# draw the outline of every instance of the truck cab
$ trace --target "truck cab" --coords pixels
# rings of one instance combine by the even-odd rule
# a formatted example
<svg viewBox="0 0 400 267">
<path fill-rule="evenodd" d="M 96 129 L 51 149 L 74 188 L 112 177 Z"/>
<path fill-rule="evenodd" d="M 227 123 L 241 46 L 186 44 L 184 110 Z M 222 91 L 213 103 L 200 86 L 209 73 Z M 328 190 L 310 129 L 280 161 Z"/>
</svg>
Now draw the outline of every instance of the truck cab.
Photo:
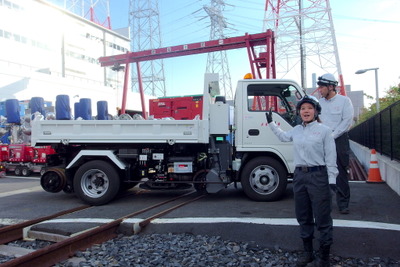
<svg viewBox="0 0 400 267">
<path fill-rule="evenodd" d="M 266 120 L 265 113 L 271 109 L 273 113 L 273 120 L 285 131 L 289 130 L 300 123 L 300 119 L 296 113 L 296 106 L 298 101 L 304 96 L 304 92 L 298 84 L 291 80 L 281 80 L 270 79 L 266 80 L 256 79 L 238 81 L 234 103 L 234 145 L 235 157 L 233 165 L 238 169 L 241 183 L 244 190 L 250 198 L 261 201 L 276 200 L 281 196 L 286 188 L 287 178 L 291 176 L 294 170 L 292 144 L 280 142 L 270 129 Z"/>
</svg>

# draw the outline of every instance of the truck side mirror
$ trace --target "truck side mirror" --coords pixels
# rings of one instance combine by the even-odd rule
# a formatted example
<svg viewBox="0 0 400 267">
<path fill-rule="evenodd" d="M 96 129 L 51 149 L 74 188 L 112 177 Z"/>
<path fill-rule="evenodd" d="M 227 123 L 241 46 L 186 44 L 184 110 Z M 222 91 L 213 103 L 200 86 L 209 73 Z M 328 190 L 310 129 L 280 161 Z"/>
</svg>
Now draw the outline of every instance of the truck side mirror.
<svg viewBox="0 0 400 267">
<path fill-rule="evenodd" d="M 226 99 L 225 96 L 216 96 L 215 98 L 215 102 L 221 102 L 225 104 L 226 103 Z"/>
<path fill-rule="evenodd" d="M 291 91 L 289 90 L 285 90 L 281 93 L 283 93 L 283 97 L 285 97 L 286 98 L 291 96 Z"/>
<path fill-rule="evenodd" d="M 209 82 L 209 93 L 211 97 L 214 97 L 218 95 L 219 94 L 220 94 L 219 84 L 218 81 L 211 81 L 213 82 Z"/>
</svg>

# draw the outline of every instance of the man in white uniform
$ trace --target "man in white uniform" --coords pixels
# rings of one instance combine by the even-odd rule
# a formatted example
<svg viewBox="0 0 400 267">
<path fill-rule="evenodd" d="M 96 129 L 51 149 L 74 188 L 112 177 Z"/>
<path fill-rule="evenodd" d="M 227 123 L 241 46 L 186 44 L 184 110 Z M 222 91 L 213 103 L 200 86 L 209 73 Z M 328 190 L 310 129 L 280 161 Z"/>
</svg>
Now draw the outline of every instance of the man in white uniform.
<svg viewBox="0 0 400 267">
<path fill-rule="evenodd" d="M 336 90 L 338 83 L 333 74 L 327 73 L 318 78 L 318 89 L 322 97 L 319 101 L 322 109 L 320 117 L 322 123 L 330 127 L 333 133 L 336 145 L 337 157 L 337 165 L 339 172 L 336 182 L 336 187 L 333 188 L 336 194 L 336 198 L 339 211 L 342 214 L 348 214 L 349 212 L 350 190 L 348 178 L 349 156 L 350 151 L 349 142 L 348 131 L 353 122 L 354 112 L 353 106 L 351 100 L 346 96 L 338 94 Z"/>
</svg>

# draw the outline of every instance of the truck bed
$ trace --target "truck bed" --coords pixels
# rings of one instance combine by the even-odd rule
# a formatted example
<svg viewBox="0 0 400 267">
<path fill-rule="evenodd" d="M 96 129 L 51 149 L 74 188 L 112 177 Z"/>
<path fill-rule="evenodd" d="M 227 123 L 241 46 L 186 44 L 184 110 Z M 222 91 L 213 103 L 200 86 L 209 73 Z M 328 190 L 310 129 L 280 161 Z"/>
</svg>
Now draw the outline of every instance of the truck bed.
<svg viewBox="0 0 400 267">
<path fill-rule="evenodd" d="M 208 135 L 209 125 L 207 120 L 44 120 L 40 121 L 32 121 L 31 138 L 31 146 L 61 143 L 67 144 L 94 143 L 190 143 L 209 143 Z"/>
</svg>

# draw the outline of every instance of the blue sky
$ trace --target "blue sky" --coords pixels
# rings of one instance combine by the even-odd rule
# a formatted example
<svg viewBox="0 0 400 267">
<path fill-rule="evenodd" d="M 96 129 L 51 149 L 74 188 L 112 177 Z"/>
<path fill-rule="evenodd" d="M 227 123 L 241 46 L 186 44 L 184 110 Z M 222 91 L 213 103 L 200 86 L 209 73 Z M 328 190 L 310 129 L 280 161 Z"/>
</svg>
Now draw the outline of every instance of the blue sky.
<svg viewBox="0 0 400 267">
<path fill-rule="evenodd" d="M 399 84 L 400 69 L 398 65 L 400 58 L 400 51 L 398 43 L 398 37 L 400 30 L 400 21 L 398 14 L 400 7 L 400 0 L 362 0 L 330 0 L 339 53 L 345 84 L 351 84 L 353 90 L 363 90 L 367 94 L 375 97 L 375 77 L 373 71 L 360 75 L 356 75 L 355 70 L 379 67 L 379 93 L 381 98 L 390 86 Z M 169 46 L 209 40 L 209 21 L 202 6 L 211 4 L 209 0 L 159 0 L 159 6 L 163 46 Z M 201 93 L 206 65 L 206 55 L 196 55 L 164 60 L 164 65 L 167 91 L 167 95 L 177 95 Z M 227 32 L 227 36 L 239 36 L 247 33 L 257 33 L 262 32 L 265 1 L 257 0 L 226 0 L 224 15 L 231 28 Z M 237 80 L 242 78 L 245 73 L 249 72 L 247 52 L 243 49 L 227 52 L 232 82 L 234 89 Z M 129 0 L 110 0 L 111 23 L 113 28 L 119 28 L 128 26 Z M 311 73 L 308 73 L 307 82 L 311 82 Z M 287 77 L 295 80 L 300 83 L 299 77 Z"/>
</svg>

